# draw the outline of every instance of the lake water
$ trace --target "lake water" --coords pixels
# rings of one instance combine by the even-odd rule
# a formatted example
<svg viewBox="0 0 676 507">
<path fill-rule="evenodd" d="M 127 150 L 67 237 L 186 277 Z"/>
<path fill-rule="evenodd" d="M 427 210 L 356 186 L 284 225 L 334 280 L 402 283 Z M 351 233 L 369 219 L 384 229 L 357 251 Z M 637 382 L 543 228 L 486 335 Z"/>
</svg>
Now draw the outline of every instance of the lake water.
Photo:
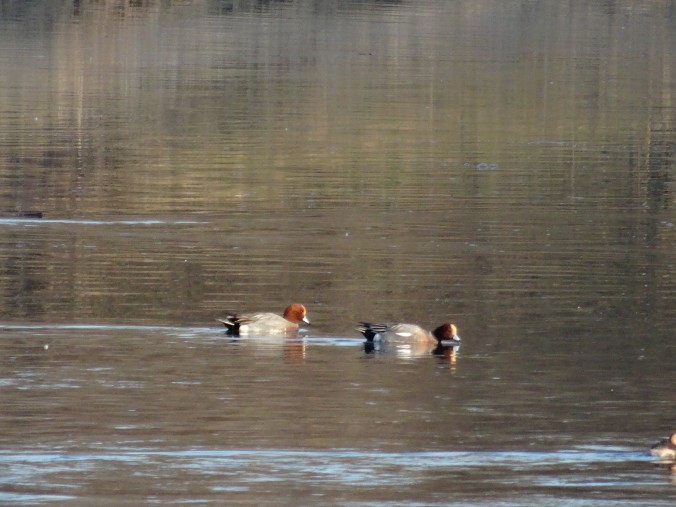
<svg viewBox="0 0 676 507">
<path fill-rule="evenodd" d="M 675 430 L 676 218 L 674 191 L 676 140 L 676 10 L 671 2 L 451 1 L 9 1 L 0 3 L 0 503 L 4 505 L 309 505 L 672 506 L 676 500 L 676 469 L 649 456 L 649 445 Z M 359 320 L 415 322 L 431 328 L 451 319 L 464 339 L 458 352 L 437 354 L 426 348 L 367 348 L 355 328 Z M 232 339 L 214 320 L 232 310 L 282 310 L 295 300 L 306 304 L 312 324 L 298 339 Z"/>
</svg>

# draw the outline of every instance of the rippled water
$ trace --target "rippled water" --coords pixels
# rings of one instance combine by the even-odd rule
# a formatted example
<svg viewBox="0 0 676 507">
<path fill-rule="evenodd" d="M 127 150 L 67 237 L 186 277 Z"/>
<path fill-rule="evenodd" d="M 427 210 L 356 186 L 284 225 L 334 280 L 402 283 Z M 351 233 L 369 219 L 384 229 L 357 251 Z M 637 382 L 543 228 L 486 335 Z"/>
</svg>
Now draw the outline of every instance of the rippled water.
<svg viewBox="0 0 676 507">
<path fill-rule="evenodd" d="M 54 502 L 112 504 L 194 502 L 278 504 L 319 503 L 452 503 L 601 505 L 606 503 L 668 505 L 673 502 L 674 477 L 667 466 L 657 464 L 647 455 L 645 427 L 660 416 L 652 391 L 665 398 L 661 410 L 670 410 L 670 384 L 660 386 L 664 373 L 648 366 L 646 357 L 633 356 L 622 362 L 623 351 L 613 355 L 619 368 L 612 369 L 586 354 L 542 350 L 524 366 L 520 353 L 505 347 L 495 351 L 485 343 L 463 346 L 457 354 L 436 356 L 429 350 L 411 354 L 386 349 L 367 354 L 360 338 L 307 336 L 297 339 L 231 339 L 215 328 L 89 325 L 13 325 L 2 327 L 4 367 L 0 381 L 4 394 L 2 501 L 26 504 Z"/>
<path fill-rule="evenodd" d="M 554 353 L 541 353 L 528 370 L 512 367 L 519 362 L 516 353 L 458 353 L 453 357 L 422 354 L 414 357 L 384 352 L 366 354 L 361 339 L 307 336 L 300 339 L 231 339 L 211 328 L 82 325 L 50 326 L 11 325 L 3 328 L 4 394 L 3 439 L 9 443 L 0 454 L 3 463 L 2 500 L 8 503 L 45 503 L 50 502 L 114 504 L 197 502 L 277 504 L 320 503 L 486 503 L 504 505 L 549 504 L 582 505 L 610 503 L 668 505 L 673 501 L 672 472 L 648 458 L 643 439 L 626 431 L 644 425 L 646 401 L 623 372 L 592 366 L 593 360 L 576 355 L 563 360 Z M 599 386 L 590 398 L 588 374 Z M 643 381 L 653 385 L 658 375 Z"/>
<path fill-rule="evenodd" d="M 650 459 L 648 447 L 674 429 L 673 331 L 676 320 L 674 177 L 674 11 L 664 2 L 579 5 L 559 1 L 275 2 L 193 0 L 189 2 L 5 2 L 0 5 L 0 456 L 0 503 L 11 505 L 267 504 L 384 505 L 672 505 L 676 496 L 674 468 Z M 293 300 L 306 303 L 312 324 L 298 340 L 228 339 L 214 320 L 229 310 L 281 310 Z M 431 328 L 450 319 L 458 325 L 464 342 L 457 353 L 417 347 L 366 347 L 355 328 L 358 320 L 416 322 Z"/>
</svg>

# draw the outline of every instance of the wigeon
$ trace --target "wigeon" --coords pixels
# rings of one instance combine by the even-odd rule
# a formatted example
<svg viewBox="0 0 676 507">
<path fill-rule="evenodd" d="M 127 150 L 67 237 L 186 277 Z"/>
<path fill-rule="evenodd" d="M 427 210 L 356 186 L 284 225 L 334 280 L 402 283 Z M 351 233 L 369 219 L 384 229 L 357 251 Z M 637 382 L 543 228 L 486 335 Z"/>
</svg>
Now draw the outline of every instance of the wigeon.
<svg viewBox="0 0 676 507">
<path fill-rule="evenodd" d="M 653 445 L 650 450 L 651 454 L 662 459 L 669 460 L 676 460 L 676 433 L 672 433 L 668 439 L 663 439 L 659 442 Z"/>
<path fill-rule="evenodd" d="M 362 322 L 357 329 L 362 333 L 369 342 L 378 339 L 384 342 L 399 343 L 413 343 L 424 344 L 422 343 L 434 344 L 459 345 L 461 340 L 457 333 L 457 329 L 455 325 L 451 323 L 445 323 L 430 332 L 417 325 L 413 324 L 398 323 L 394 324 L 378 324 Z"/>
<path fill-rule="evenodd" d="M 283 316 L 267 312 L 262 312 L 235 314 L 228 315 L 223 319 L 216 319 L 220 322 L 224 324 L 227 330 L 227 334 L 235 336 L 246 335 L 260 335 L 264 336 L 273 335 L 287 335 L 297 333 L 299 326 L 299 322 L 310 323 L 306 316 L 307 312 L 305 307 L 301 304 L 295 303 L 288 306 L 285 310 Z"/>
</svg>

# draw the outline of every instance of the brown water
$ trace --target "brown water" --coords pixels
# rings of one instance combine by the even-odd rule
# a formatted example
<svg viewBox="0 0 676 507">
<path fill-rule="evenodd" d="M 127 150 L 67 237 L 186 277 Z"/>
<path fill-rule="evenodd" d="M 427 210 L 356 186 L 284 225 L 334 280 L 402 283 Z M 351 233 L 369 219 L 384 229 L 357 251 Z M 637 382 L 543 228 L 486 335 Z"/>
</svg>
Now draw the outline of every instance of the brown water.
<svg viewBox="0 0 676 507">
<path fill-rule="evenodd" d="M 674 505 L 676 474 L 647 454 L 650 444 L 675 429 L 676 215 L 674 208 L 676 12 L 670 2 L 608 2 L 590 5 L 559 1 L 265 2 L 198 0 L 179 2 L 1 2 L 0 13 L 0 505 L 242 504 L 247 505 Z M 429 349 L 365 349 L 355 324 L 361 320 L 417 322 L 431 328 L 451 318 L 464 340 L 458 354 L 434 355 Z M 306 303 L 312 324 L 299 340 L 240 340 L 227 338 L 214 319 L 229 310 L 262 309 L 280 312 L 292 300 Z"/>
</svg>

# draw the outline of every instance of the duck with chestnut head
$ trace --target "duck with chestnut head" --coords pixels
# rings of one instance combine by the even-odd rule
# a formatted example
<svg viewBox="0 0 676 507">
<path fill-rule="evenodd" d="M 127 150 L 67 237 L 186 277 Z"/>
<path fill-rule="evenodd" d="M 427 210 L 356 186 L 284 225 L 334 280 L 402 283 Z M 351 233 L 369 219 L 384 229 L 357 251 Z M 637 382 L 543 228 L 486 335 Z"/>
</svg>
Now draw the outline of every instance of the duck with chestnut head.
<svg viewBox="0 0 676 507">
<path fill-rule="evenodd" d="M 663 439 L 658 442 L 651 447 L 650 451 L 652 455 L 665 460 L 676 460 L 676 432 L 673 432 L 669 438 Z"/>
<path fill-rule="evenodd" d="M 227 335 L 238 336 L 292 336 L 298 332 L 300 322 L 309 324 L 306 308 L 301 304 L 297 303 L 293 303 L 286 308 L 283 315 L 267 312 L 256 312 L 233 314 L 229 314 L 224 318 L 217 320 L 226 326 Z"/>
</svg>

